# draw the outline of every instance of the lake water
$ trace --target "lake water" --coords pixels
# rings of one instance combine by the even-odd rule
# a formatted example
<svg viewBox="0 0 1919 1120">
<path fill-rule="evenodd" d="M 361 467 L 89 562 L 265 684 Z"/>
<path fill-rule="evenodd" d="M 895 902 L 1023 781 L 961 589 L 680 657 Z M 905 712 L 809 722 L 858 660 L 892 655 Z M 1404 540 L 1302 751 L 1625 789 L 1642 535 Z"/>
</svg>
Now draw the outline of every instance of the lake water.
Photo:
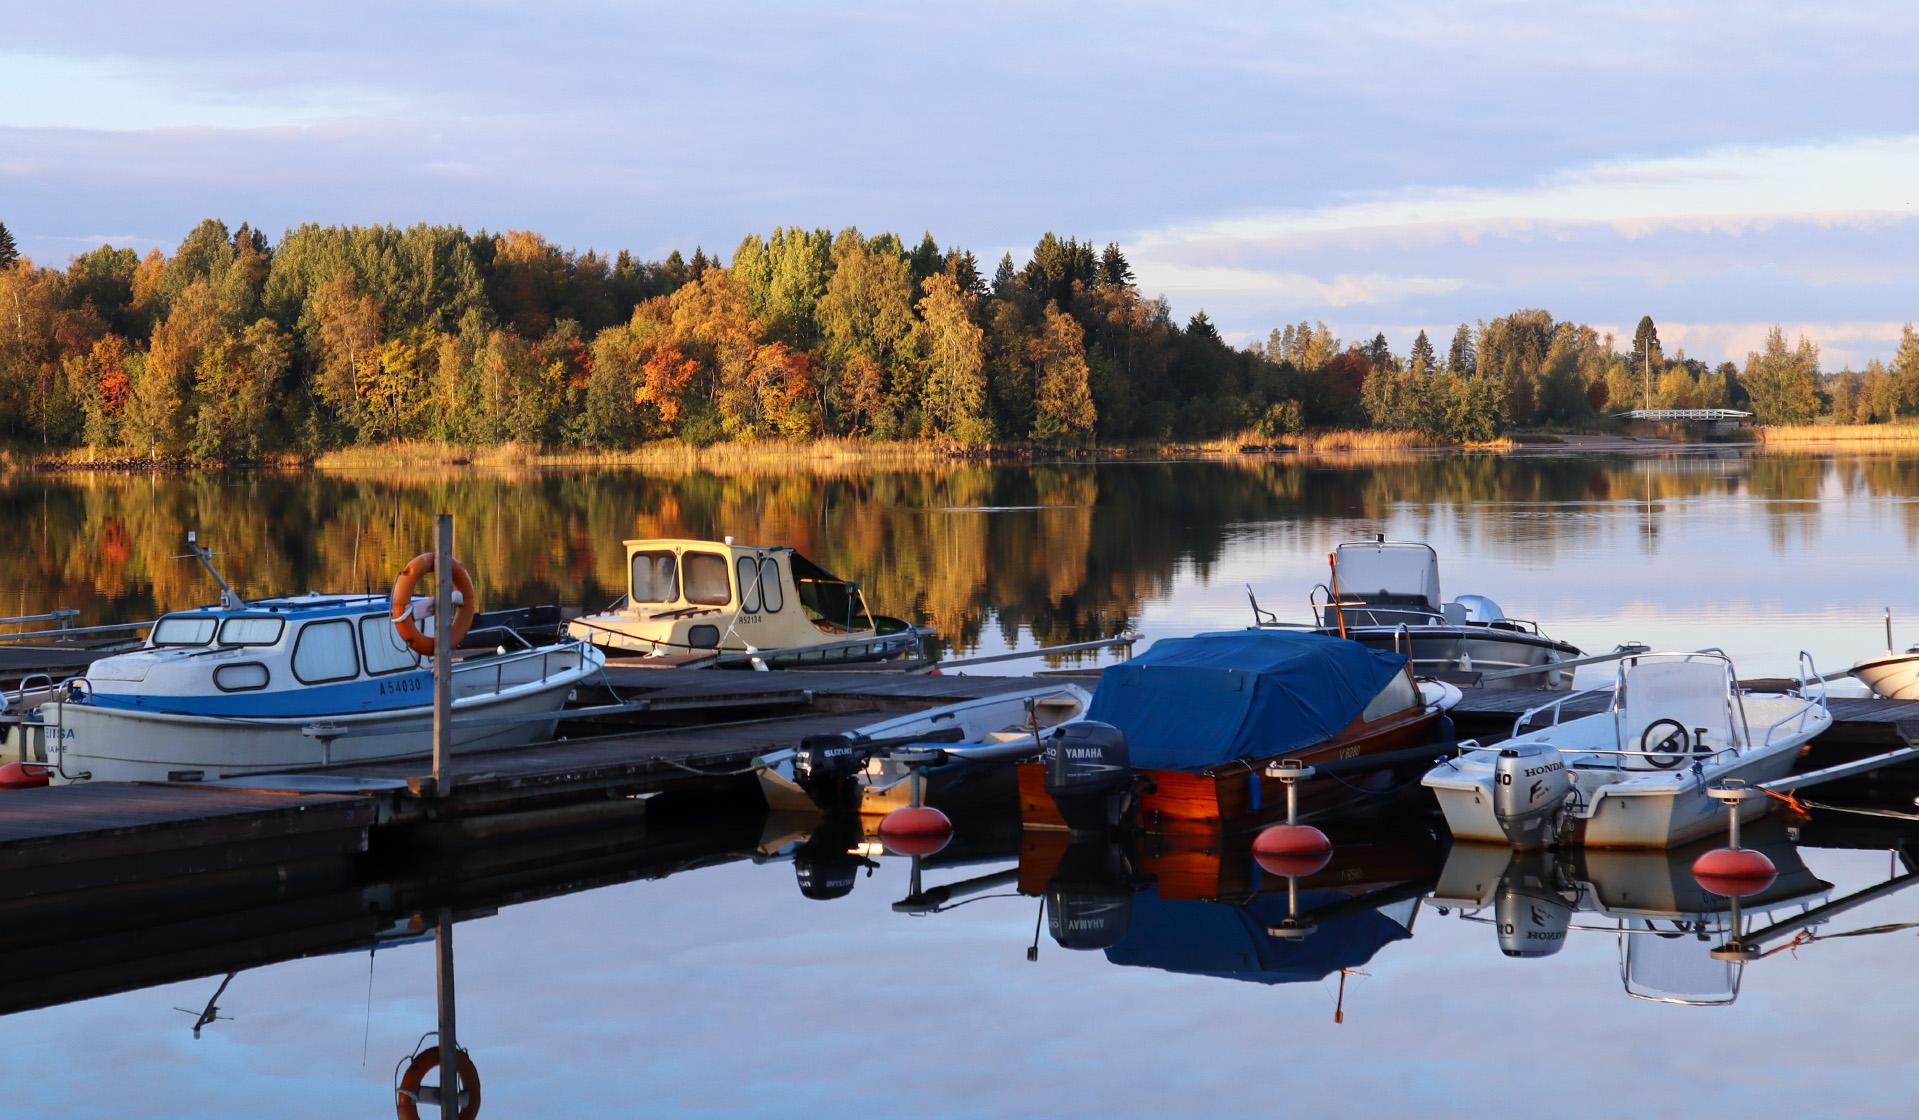
<svg viewBox="0 0 1919 1120">
<path fill-rule="evenodd" d="M 22 1071 L 7 1093 L 6 1116 L 385 1116 L 396 1064 L 435 1023 L 432 909 L 453 911 L 461 1039 L 483 1071 L 483 1116 L 1164 1115 L 1230 1111 L 1342 1115 L 1904 1116 L 1918 1084 L 1903 980 L 1912 967 L 1919 892 L 1891 893 L 1816 926 L 1813 937 L 1734 970 L 1712 960 L 1726 916 L 1693 898 L 1682 855 L 1510 867 L 1433 841 L 1417 813 L 1340 831 L 1338 855 L 1300 894 L 1315 930 L 1300 940 L 1272 935 L 1286 915 L 1284 884 L 1239 857 L 1153 851 L 1060 853 L 997 823 L 964 821 L 955 846 L 918 868 L 840 835 L 790 833 L 787 822 L 663 820 L 501 873 L 386 868 L 321 892 L 346 920 L 233 943 L 229 960 L 131 957 L 89 979 L 0 992 L 5 1007 L 111 992 L 0 1017 L 0 1040 Z M 1827 672 L 1884 647 L 1882 610 L 1892 607 L 1900 648 L 1919 639 L 1910 560 L 1919 537 L 1919 456 L 1765 456 L 1722 449 L 1637 456 L 1416 457 L 1347 463 L 1115 463 L 828 473 L 615 473 L 11 478 L 0 489 L 15 547 L 0 554 L 0 610 L 79 607 L 88 622 L 141 617 L 208 599 L 205 577 L 178 555 L 186 529 L 198 529 L 235 582 L 254 592 L 384 587 L 448 508 L 486 604 L 558 600 L 596 606 L 619 595 L 623 537 L 721 534 L 790 545 L 865 586 L 873 608 L 937 625 L 950 654 L 991 653 L 1138 629 L 1151 638 L 1247 624 L 1246 590 L 1297 622 L 1335 544 L 1374 532 L 1435 545 L 1447 595 L 1478 592 L 1589 651 L 1632 640 L 1670 648 L 1725 647 L 1746 676 L 1785 674 L 1803 649 Z M 1765 837 L 1786 869 L 1759 925 L 1902 874 L 1900 822 L 1817 815 L 1797 846 L 1776 827 Z M 1559 948 L 1536 958 L 1504 955 L 1499 921 L 1518 916 Z M 221 1019 L 191 1030 L 227 970 L 271 959 L 270 943 L 321 955 L 241 969 L 217 999 Z M 894 904 L 957 882 L 941 913 L 902 913 Z M 836 899 L 803 896 L 798 871 L 846 886 Z M 1728 998 L 1729 1006 L 1690 1006 L 1633 997 Z"/>
</svg>

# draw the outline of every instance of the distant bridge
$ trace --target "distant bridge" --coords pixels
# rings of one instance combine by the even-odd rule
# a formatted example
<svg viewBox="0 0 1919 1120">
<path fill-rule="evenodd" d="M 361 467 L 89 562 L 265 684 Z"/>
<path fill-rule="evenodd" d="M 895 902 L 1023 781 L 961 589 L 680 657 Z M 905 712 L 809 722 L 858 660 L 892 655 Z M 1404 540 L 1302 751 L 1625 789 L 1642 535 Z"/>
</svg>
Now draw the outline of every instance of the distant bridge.
<svg viewBox="0 0 1919 1120">
<path fill-rule="evenodd" d="M 1719 408 L 1701 409 L 1636 409 L 1617 414 L 1622 419 L 1658 422 L 1677 421 L 1726 423 L 1750 420 L 1753 414 L 1747 411 Z"/>
</svg>

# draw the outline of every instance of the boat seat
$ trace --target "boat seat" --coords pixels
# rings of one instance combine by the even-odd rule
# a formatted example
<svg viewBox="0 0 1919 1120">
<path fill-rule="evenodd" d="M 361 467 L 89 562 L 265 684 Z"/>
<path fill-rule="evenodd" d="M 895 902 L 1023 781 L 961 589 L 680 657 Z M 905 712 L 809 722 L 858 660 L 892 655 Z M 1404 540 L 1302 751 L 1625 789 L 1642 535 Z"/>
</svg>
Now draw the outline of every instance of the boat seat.
<svg viewBox="0 0 1919 1120">
<path fill-rule="evenodd" d="M 1442 615 L 1446 624 L 1450 626 L 1463 626 L 1467 620 L 1467 610 L 1464 604 L 1455 601 L 1444 604 L 1442 610 Z"/>
<path fill-rule="evenodd" d="M 1683 727 L 1698 753 L 1720 750 L 1734 744 L 1730 717 L 1728 669 L 1723 661 L 1706 659 L 1693 661 L 1645 660 L 1626 667 L 1619 723 L 1623 749 L 1632 753 L 1623 760 L 1627 769 L 1677 769 L 1673 766 L 1655 766 L 1648 756 L 1640 754 L 1642 738 L 1653 725 L 1670 719 Z"/>
</svg>

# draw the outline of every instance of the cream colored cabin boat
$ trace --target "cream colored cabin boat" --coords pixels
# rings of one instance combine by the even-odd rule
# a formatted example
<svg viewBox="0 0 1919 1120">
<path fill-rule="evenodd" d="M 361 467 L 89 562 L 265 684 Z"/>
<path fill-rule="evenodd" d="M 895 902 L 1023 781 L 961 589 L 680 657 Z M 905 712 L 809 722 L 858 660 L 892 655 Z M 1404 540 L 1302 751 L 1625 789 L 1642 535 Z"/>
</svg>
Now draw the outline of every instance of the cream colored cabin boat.
<svg viewBox="0 0 1919 1120">
<path fill-rule="evenodd" d="M 581 617 L 569 624 L 569 633 L 608 650 L 691 660 L 717 655 L 723 662 L 749 663 L 755 657 L 770 666 L 793 667 L 810 664 L 874 660 L 915 654 L 926 632 L 902 620 L 871 614 L 859 585 L 831 575 L 788 547 L 745 545 L 687 539 L 626 540 L 628 594 L 605 612 Z"/>
</svg>

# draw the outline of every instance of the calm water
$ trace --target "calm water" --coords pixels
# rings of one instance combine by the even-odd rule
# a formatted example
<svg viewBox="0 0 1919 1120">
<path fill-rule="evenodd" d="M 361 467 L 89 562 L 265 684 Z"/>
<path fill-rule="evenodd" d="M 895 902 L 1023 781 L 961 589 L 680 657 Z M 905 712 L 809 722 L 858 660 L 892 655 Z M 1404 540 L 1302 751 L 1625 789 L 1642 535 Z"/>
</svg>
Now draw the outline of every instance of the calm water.
<svg viewBox="0 0 1919 1120">
<path fill-rule="evenodd" d="M 171 981 L 0 1017 L 0 1038 L 17 1063 L 8 1116 L 386 1116 L 394 1065 L 434 1023 L 434 950 L 403 923 L 416 908 L 455 908 L 461 1039 L 482 1068 L 486 1115 L 1158 1115 L 1213 1111 L 1433 1115 L 1905 1115 L 1918 1083 L 1903 979 L 1911 973 L 1919 891 L 1891 894 L 1821 924 L 1813 940 L 1745 966 L 1730 1007 L 1680 1006 L 1632 998 L 1632 986 L 1723 999 L 1733 978 L 1708 957 L 1725 918 L 1684 910 L 1683 858 L 1511 871 L 1509 902 L 1582 908 L 1560 951 L 1536 960 L 1503 956 L 1492 906 L 1506 868 L 1463 860 L 1405 826 L 1353 831 L 1301 899 L 1328 919 L 1296 944 L 1266 933 L 1285 913 L 1283 886 L 1240 859 L 1136 851 L 1095 868 L 1034 848 L 995 822 L 965 822 L 957 845 L 920 870 L 921 888 L 978 879 L 939 914 L 897 912 L 913 889 L 910 861 L 880 857 L 832 901 L 802 896 L 795 867 L 854 838 L 800 838 L 758 821 L 673 823 L 559 855 L 534 852 L 516 873 L 401 869 L 326 888 L 330 919 L 235 943 L 230 962 L 174 959 L 162 937 L 85 982 L 0 986 L 6 1007 Z M 1140 628 L 1150 637 L 1245 624 L 1247 583 L 1267 606 L 1297 620 L 1334 544 L 1373 531 L 1435 544 L 1447 594 L 1481 593 L 1591 651 L 1631 639 L 1675 647 L 1724 646 L 1747 675 L 1786 672 L 1802 648 L 1831 670 L 1884 646 L 1881 609 L 1893 607 L 1901 647 L 1918 639 L 1909 562 L 1919 535 L 1919 457 L 1752 457 L 1728 452 L 1652 457 L 1430 458 L 1352 465 L 1108 464 L 813 475 L 528 474 L 523 476 L 11 479 L 0 490 L 16 546 L 0 555 L 0 608 L 79 607 L 89 621 L 140 617 L 207 598 L 203 576 L 176 555 L 185 529 L 199 528 L 233 579 L 253 591 L 384 586 L 447 507 L 488 603 L 558 599 L 595 606 L 617 596 L 624 536 L 721 533 L 793 545 L 867 587 L 874 608 L 934 623 L 956 653 L 993 652 Z M 1866 818 L 1817 819 L 1798 848 L 1774 834 L 1787 869 L 1774 917 L 1902 873 L 1887 852 L 1901 837 Z M 1048 933 L 1038 896 L 1051 886 L 1073 915 L 1124 913 L 1089 949 L 1065 949 Z M 199 1039 L 190 1028 L 229 968 L 287 951 L 347 950 L 384 927 L 390 943 L 240 970 Z M 1653 932 L 1619 935 L 1619 922 L 1641 917 Z"/>
</svg>

